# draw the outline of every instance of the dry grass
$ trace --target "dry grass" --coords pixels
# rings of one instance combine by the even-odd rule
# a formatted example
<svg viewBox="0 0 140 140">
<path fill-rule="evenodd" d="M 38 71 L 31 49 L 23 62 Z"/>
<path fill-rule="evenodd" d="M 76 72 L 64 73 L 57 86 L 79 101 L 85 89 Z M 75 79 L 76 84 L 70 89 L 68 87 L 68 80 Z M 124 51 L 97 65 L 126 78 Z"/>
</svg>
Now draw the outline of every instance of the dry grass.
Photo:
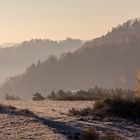
<svg viewBox="0 0 140 140">
<path fill-rule="evenodd" d="M 116 117 L 107 119 L 102 123 L 100 120 L 100 118 L 95 116 L 95 119 L 91 116 L 87 117 L 85 117 L 84 121 L 80 121 L 76 119 L 76 118 L 72 116 L 68 116 L 68 110 L 71 110 L 71 108 L 76 108 L 71 112 L 75 112 L 77 115 L 77 109 L 80 114 L 81 115 L 81 110 L 84 110 L 84 108 L 89 108 L 84 111 L 83 115 L 94 115 L 94 105 L 93 107 L 94 102 L 86 101 L 55 101 L 51 101 L 45 100 L 47 101 L 1 101 L 2 104 L 14 106 L 16 107 L 18 111 L 22 108 L 21 112 L 27 112 L 27 113 L 24 114 L 29 114 L 31 113 L 27 111 L 30 110 L 39 116 L 48 119 L 52 119 L 52 121 L 56 120 L 59 122 L 65 122 L 64 124 L 70 125 L 71 126 L 75 126 L 82 129 L 91 126 L 98 128 L 96 132 L 103 132 L 101 133 L 99 134 L 104 137 L 104 140 L 113 140 L 115 134 L 115 140 L 119 140 L 119 138 L 117 138 L 116 134 L 118 134 L 126 138 L 138 139 L 140 137 L 139 126 L 140 125 L 130 122 L 130 124 L 127 120 Z M 43 140 L 43 138 L 45 138 L 49 140 L 67 140 L 64 136 L 59 133 L 53 128 L 53 132 L 50 128 L 52 128 L 52 127 L 49 126 L 49 130 L 48 129 L 48 125 L 44 125 L 41 121 L 36 121 L 36 119 L 29 117 L 25 115 L 21 115 L 17 116 L 13 115 L 0 114 L 0 130 L 2 131 L 0 135 L 0 139 L 4 137 L 6 140 L 6 136 L 9 136 L 9 139 L 16 138 L 17 134 L 20 138 L 22 137 L 30 139 L 39 139 Z M 62 131 L 62 134 L 64 130 L 65 132 L 66 135 L 72 134 L 72 137 L 74 133 L 69 133 L 69 131 L 65 131 L 65 127 Z M 103 108 L 102 104 L 97 104 L 100 105 L 96 108 L 104 109 Z M 79 138 L 79 133 L 75 133 L 75 138 Z M 74 139 L 77 140 L 82 140 L 82 136 L 80 135 L 81 139 Z M 112 131 L 112 129 L 114 133 L 108 133 Z M 80 116 L 79 118 L 83 118 L 84 117 Z M 56 121 L 54 124 L 57 125 Z M 92 118 L 95 120 L 90 120 Z M 101 135 L 103 134 L 102 133 L 107 133 L 105 134 Z M 63 127 L 60 128 L 61 130 Z M 84 131 L 83 134 L 85 134 Z M 75 131 L 78 132 L 80 131 Z M 9 135 L 10 132 L 10 137 Z"/>
<path fill-rule="evenodd" d="M 17 110 L 18 112 L 25 116 L 32 117 L 36 116 L 35 113 L 34 113 L 31 111 L 27 109 L 21 109 Z"/>
<path fill-rule="evenodd" d="M 88 108 L 77 110 L 79 109 L 74 109 L 74 108 L 70 110 L 69 111 L 70 114 L 76 116 L 76 115 L 85 116 L 91 116 L 106 117 L 119 116 L 117 117 L 132 119 L 136 119 L 140 118 L 140 98 L 136 98 L 130 99 L 118 97 L 117 98 L 105 99 L 106 100 L 97 101 L 95 102 L 94 107 L 86 107 Z"/>
<path fill-rule="evenodd" d="M 84 130 L 83 130 L 81 138 L 83 140 L 99 140 L 100 139 L 100 135 L 96 130 L 94 127 L 90 127 L 88 128 Z"/>
<path fill-rule="evenodd" d="M 118 136 L 112 132 L 113 133 L 101 134 L 101 133 L 97 131 L 95 127 L 88 127 L 88 128 L 82 131 L 82 136 L 81 134 L 80 140 L 122 140 L 122 138 Z"/>
<path fill-rule="evenodd" d="M 126 99 L 118 97 L 117 98 L 109 99 L 107 99 L 103 101 L 99 101 L 95 102 L 94 109 L 95 113 L 99 115 L 116 116 L 124 118 L 128 118 L 133 119 L 140 118 L 140 98 Z"/>
<path fill-rule="evenodd" d="M 13 106 L 9 105 L 0 104 L 0 110 L 16 110 L 17 108 Z"/>
<path fill-rule="evenodd" d="M 18 115 L 26 116 L 31 117 L 35 117 L 36 116 L 35 113 L 34 113 L 28 109 L 19 109 L 13 106 L 9 105 L 0 104 L 0 111 L 3 112 L 13 115 L 13 114 Z"/>
<path fill-rule="evenodd" d="M 81 109 L 76 109 L 74 108 L 70 109 L 68 113 L 70 114 L 68 115 L 75 116 L 87 116 L 91 114 L 93 110 L 91 109 L 93 108 L 88 107 L 87 108 Z"/>
</svg>

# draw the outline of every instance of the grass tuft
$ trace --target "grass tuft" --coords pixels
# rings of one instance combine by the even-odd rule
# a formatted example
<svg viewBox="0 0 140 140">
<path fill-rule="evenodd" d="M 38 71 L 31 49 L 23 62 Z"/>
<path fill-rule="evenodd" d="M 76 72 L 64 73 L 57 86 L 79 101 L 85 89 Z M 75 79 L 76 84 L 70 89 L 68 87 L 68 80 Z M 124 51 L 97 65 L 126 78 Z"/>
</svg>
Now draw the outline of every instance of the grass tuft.
<svg viewBox="0 0 140 140">
<path fill-rule="evenodd" d="M 102 133 L 97 131 L 95 127 L 89 127 L 85 129 L 84 129 L 81 134 L 79 138 L 78 136 L 76 140 L 123 140 L 123 138 L 119 137 L 119 136 L 112 132 L 103 134 Z"/>
</svg>

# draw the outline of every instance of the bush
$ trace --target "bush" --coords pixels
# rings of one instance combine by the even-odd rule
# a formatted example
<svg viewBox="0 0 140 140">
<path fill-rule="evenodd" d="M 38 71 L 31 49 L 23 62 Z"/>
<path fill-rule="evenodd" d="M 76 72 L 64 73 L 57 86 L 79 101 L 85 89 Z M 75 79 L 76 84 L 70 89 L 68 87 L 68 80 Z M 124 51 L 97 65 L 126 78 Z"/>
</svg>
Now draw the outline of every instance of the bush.
<svg viewBox="0 0 140 140">
<path fill-rule="evenodd" d="M 100 135 L 99 134 L 94 127 L 90 127 L 86 129 L 82 132 L 82 140 L 99 140 L 100 139 Z"/>
<path fill-rule="evenodd" d="M 36 93 L 35 95 L 34 93 L 32 100 L 36 101 L 40 101 L 45 100 L 45 96 L 44 98 L 40 93 Z"/>
<path fill-rule="evenodd" d="M 109 106 L 107 111 L 108 111 L 109 114 L 111 115 L 111 114 L 121 117 L 126 118 L 130 118 L 135 119 L 140 117 L 140 98 L 128 99 L 124 99 L 117 97 L 119 98 L 109 99 L 104 101 L 105 105 L 105 106 Z"/>
<path fill-rule="evenodd" d="M 74 115 L 88 116 L 89 115 L 103 117 L 108 117 L 117 116 L 123 118 L 131 119 L 135 119 L 140 118 L 140 98 L 133 98 L 131 99 L 119 97 L 115 97 L 113 98 L 109 98 L 104 100 L 98 101 L 96 101 L 94 107 L 92 108 L 88 108 L 80 110 L 73 109 L 68 112 Z"/>
</svg>

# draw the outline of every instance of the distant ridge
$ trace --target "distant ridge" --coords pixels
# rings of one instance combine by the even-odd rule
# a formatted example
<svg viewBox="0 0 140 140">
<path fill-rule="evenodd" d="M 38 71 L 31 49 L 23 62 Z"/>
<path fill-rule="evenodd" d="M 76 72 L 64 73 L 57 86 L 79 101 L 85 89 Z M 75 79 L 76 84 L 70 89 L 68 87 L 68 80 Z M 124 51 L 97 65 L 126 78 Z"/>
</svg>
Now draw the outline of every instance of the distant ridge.
<svg viewBox="0 0 140 140">
<path fill-rule="evenodd" d="M 58 57 L 63 53 L 70 52 L 72 52 L 78 49 L 83 43 L 81 40 L 77 39 L 66 38 L 68 39 L 60 41 L 55 41 L 47 39 L 33 39 L 29 41 L 25 41 L 21 43 L 16 44 L 12 43 L 8 43 L 0 45 L 0 84 L 8 77 L 14 75 L 20 74 L 24 72 L 26 67 L 33 63 L 37 63 L 38 60 L 43 61 L 47 59 L 50 55 L 54 55 Z"/>
<path fill-rule="evenodd" d="M 135 20 L 130 20 L 114 28 L 109 32 L 105 35 L 101 37 L 85 43 L 81 48 L 76 51 L 72 53 L 68 53 L 64 55 L 59 59 L 52 57 L 50 59 L 36 65 L 32 65 L 28 68 L 24 74 L 11 78 L 5 82 L 2 86 L 0 90 L 2 94 L 10 93 L 15 94 L 21 96 L 25 98 L 30 98 L 33 93 L 39 92 L 45 95 L 49 94 L 53 90 L 63 89 L 66 90 L 85 89 L 90 88 L 97 85 L 102 87 L 109 88 L 123 88 L 128 89 L 126 88 L 134 89 L 136 81 L 136 73 L 140 67 L 140 19 L 133 19 Z"/>
</svg>

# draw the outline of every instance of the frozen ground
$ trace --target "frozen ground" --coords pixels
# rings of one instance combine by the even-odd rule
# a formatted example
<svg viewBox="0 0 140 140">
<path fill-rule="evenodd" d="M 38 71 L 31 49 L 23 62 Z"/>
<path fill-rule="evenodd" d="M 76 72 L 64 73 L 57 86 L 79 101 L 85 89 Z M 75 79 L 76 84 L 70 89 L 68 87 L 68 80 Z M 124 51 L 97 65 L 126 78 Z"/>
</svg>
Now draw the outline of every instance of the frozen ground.
<svg viewBox="0 0 140 140">
<path fill-rule="evenodd" d="M 140 140 L 140 126 L 139 122 L 135 123 L 133 122 L 129 122 L 125 120 L 116 118 L 116 120 L 114 119 L 110 120 L 106 120 L 102 122 L 99 120 L 93 120 L 90 118 L 79 118 L 73 117 L 68 115 L 68 110 L 72 108 L 84 108 L 88 107 L 93 106 L 94 102 L 88 101 L 44 101 L 40 102 L 30 101 L 0 101 L 1 104 L 11 105 L 16 107 L 20 109 L 28 109 L 32 111 L 40 117 L 39 121 L 36 121 L 36 119 L 30 117 L 24 116 L 18 116 L 11 114 L 5 113 L 1 113 L 0 116 L 0 140 L 32 140 L 61 140 L 74 139 L 73 137 L 73 133 L 74 133 L 81 130 L 79 129 L 85 128 L 90 126 L 94 126 L 98 129 L 96 130 L 103 132 L 108 131 L 112 131 L 122 136 L 126 139 Z"/>
</svg>

